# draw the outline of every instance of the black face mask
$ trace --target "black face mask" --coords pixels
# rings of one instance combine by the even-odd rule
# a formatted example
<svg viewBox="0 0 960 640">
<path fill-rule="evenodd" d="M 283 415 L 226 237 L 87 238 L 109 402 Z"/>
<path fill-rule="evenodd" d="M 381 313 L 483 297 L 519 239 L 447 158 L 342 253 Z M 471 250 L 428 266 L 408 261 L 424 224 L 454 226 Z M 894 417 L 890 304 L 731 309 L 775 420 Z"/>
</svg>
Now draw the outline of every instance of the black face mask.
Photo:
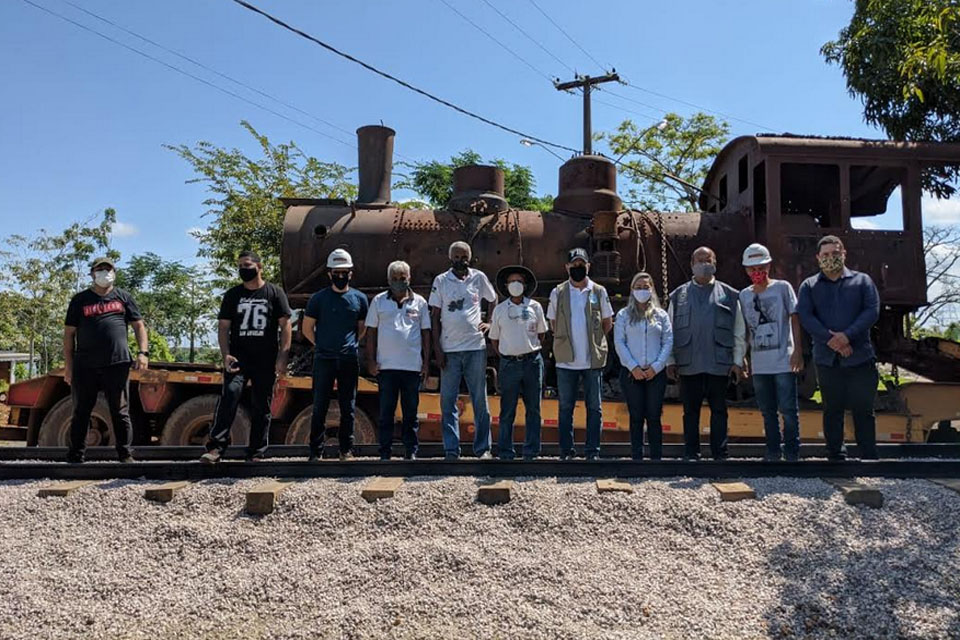
<svg viewBox="0 0 960 640">
<path fill-rule="evenodd" d="M 469 261 L 465 259 L 461 260 L 451 261 L 452 269 L 456 275 L 463 275 L 467 273 L 469 269 Z"/>
<path fill-rule="evenodd" d="M 406 293 L 410 287 L 409 282 L 405 281 L 390 281 L 389 284 L 390 290 L 396 295 L 402 295 Z"/>
<path fill-rule="evenodd" d="M 586 278 L 587 274 L 587 270 L 585 266 L 575 266 L 569 268 L 569 274 L 571 279 L 575 282 L 581 282 Z"/>
<path fill-rule="evenodd" d="M 331 280 L 334 286 L 338 289 L 345 289 L 351 279 L 349 275 L 336 274 L 331 276 Z"/>
<path fill-rule="evenodd" d="M 257 277 L 258 273 L 258 269 L 255 267 L 240 267 L 238 270 L 240 278 L 245 282 L 248 282 L 253 280 Z"/>
</svg>

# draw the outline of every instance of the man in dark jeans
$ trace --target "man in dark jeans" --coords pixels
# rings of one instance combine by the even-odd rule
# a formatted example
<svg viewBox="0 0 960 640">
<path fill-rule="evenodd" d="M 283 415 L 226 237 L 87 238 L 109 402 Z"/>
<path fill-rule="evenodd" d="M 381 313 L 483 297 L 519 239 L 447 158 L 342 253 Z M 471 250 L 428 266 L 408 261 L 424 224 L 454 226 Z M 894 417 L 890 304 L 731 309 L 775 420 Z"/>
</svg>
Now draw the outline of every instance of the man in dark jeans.
<svg viewBox="0 0 960 640">
<path fill-rule="evenodd" d="M 74 295 L 69 304 L 66 317 L 63 343 L 65 362 L 64 381 L 71 386 L 73 413 L 67 462 L 83 463 L 91 414 L 97 401 L 98 393 L 103 391 L 110 410 L 117 453 L 121 462 L 133 462 L 131 446 L 133 434 L 128 405 L 128 382 L 131 359 L 128 343 L 128 324 L 133 327 L 140 352 L 133 366 L 138 369 L 146 369 L 148 365 L 148 338 L 145 326 L 136 304 L 129 294 L 113 286 L 116 276 L 114 262 L 104 256 L 91 262 L 92 287 Z"/>
<path fill-rule="evenodd" d="M 327 266 L 332 285 L 314 294 L 308 302 L 303 320 L 302 330 L 304 335 L 315 347 L 313 374 L 313 392 L 314 400 L 310 439 L 310 461 L 317 461 L 321 456 L 325 432 L 326 417 L 335 381 L 340 408 L 339 443 L 341 461 L 352 460 L 352 454 L 356 392 L 359 374 L 358 345 L 365 332 L 365 320 L 369 306 L 366 295 L 348 286 L 354 269 L 350 253 L 342 249 L 334 249 L 328 257 Z"/>
<path fill-rule="evenodd" d="M 263 280 L 261 258 L 253 251 L 244 251 L 239 256 L 237 266 L 242 283 L 228 290 L 224 295 L 218 317 L 218 341 L 223 360 L 223 386 L 206 447 L 207 451 L 201 458 L 202 462 L 214 464 L 219 461 L 231 441 L 231 430 L 246 382 L 251 381 L 251 431 L 246 453 L 246 461 L 256 461 L 262 459 L 268 447 L 272 397 L 277 375 L 285 374 L 291 343 L 290 308 L 285 293 L 278 287 Z"/>
<path fill-rule="evenodd" d="M 803 327 L 813 338 L 813 352 L 823 404 L 823 430 L 829 460 L 844 460 L 846 456 L 844 441 L 844 411 L 849 408 L 853 416 L 855 435 L 861 459 L 877 459 L 874 405 L 878 382 L 875 353 L 870 338 L 870 329 L 878 321 L 880 305 L 878 291 L 869 275 L 845 268 L 846 253 L 841 240 L 835 236 L 825 236 L 819 241 L 817 257 L 821 272 L 806 279 L 799 288 L 797 310 Z"/>
<path fill-rule="evenodd" d="M 430 339 L 431 319 L 427 301 L 410 289 L 411 273 L 409 265 L 402 261 L 393 261 L 387 268 L 389 290 L 374 296 L 364 322 L 367 329 L 366 345 L 368 366 L 371 374 L 377 377 L 379 389 L 379 451 L 381 460 L 388 460 L 391 454 L 397 401 L 399 396 L 402 414 L 402 438 L 406 449 L 405 459 L 415 459 L 418 451 L 418 413 L 420 383 L 427 375 L 430 356 Z"/>
</svg>

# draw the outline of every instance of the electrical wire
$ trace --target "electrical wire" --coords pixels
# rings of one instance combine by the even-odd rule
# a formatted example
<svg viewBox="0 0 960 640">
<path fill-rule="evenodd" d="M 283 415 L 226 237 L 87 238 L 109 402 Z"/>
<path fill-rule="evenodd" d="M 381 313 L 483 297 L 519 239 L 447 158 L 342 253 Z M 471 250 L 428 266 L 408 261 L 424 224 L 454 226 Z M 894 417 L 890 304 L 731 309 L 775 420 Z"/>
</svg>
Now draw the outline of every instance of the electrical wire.
<svg viewBox="0 0 960 640">
<path fill-rule="evenodd" d="M 528 0 L 555 28 L 556 28 L 572 43 L 583 53 L 588 57 L 600 68 L 606 72 L 608 68 L 602 64 L 583 47 L 569 34 L 555 21 L 551 18 L 549 14 L 542 9 L 534 0 Z"/>
<path fill-rule="evenodd" d="M 534 44 L 551 57 L 562 66 L 566 68 L 572 73 L 576 73 L 575 69 L 566 63 L 532 36 L 525 30 L 499 9 L 488 0 L 480 0 L 511 25 L 518 31 Z"/>
</svg>

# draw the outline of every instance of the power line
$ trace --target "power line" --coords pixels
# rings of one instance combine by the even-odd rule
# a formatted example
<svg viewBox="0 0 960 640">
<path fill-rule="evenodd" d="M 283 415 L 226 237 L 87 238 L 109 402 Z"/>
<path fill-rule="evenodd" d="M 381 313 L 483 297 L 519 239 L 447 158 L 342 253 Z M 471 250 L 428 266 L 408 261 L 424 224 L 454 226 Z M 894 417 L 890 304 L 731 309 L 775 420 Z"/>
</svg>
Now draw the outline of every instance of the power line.
<svg viewBox="0 0 960 640">
<path fill-rule="evenodd" d="M 310 113 L 244 82 L 208 66 L 184 54 L 179 52 L 95 13 L 69 0 L 60 0 L 65 3 L 84 13 L 158 48 L 178 57 L 218 76 L 276 102 L 288 108 L 311 118 L 316 121 L 349 135 L 353 137 L 355 133 Z"/>
<path fill-rule="evenodd" d="M 331 52 L 399 85 L 458 112 L 462 114 L 512 134 L 560 149 L 578 153 L 577 149 L 545 140 L 525 133 L 502 124 L 468 110 L 430 93 L 356 58 L 334 47 L 243 0 L 230 0 L 236 4 L 250 11 L 260 15 L 277 25 L 297 35 L 314 43 Z"/>
<path fill-rule="evenodd" d="M 606 72 L 607 68 L 594 57 L 571 36 L 555 21 L 533 0 L 528 1 L 555 27 L 572 43 L 582 52 L 588 57 L 600 68 Z"/>
<path fill-rule="evenodd" d="M 768 131 L 775 131 L 775 128 L 769 127 L 749 120 L 738 118 L 728 114 L 701 106 L 681 99 L 631 84 L 625 80 L 624 85 L 633 89 L 639 91 L 653 95 L 679 103 L 703 111 L 710 113 L 735 121 L 750 125 Z"/>
<path fill-rule="evenodd" d="M 528 39 L 550 56 L 562 66 L 566 67 L 569 71 L 575 74 L 575 69 L 566 63 L 543 45 L 509 17 L 500 10 L 488 0 L 481 0 L 483 2 Z"/>
<path fill-rule="evenodd" d="M 72 19 L 36 3 L 31 0 L 22 0 L 27 4 L 113 43 L 167 68 L 228 95 L 311 131 L 349 147 L 356 148 L 355 146 L 327 133 L 289 117 L 279 112 L 220 86 L 142 51 Z"/>
<path fill-rule="evenodd" d="M 446 0 L 438 0 L 465 21 L 485 35 L 500 47 L 512 55 L 536 73 L 545 78 L 549 82 L 553 81 L 551 77 L 514 51 L 457 9 Z"/>
<path fill-rule="evenodd" d="M 599 98 L 593 97 L 593 101 L 620 111 L 636 115 L 651 120 L 656 120 L 663 117 L 659 115 L 656 116 L 623 107 L 614 103 L 603 100 Z"/>
</svg>

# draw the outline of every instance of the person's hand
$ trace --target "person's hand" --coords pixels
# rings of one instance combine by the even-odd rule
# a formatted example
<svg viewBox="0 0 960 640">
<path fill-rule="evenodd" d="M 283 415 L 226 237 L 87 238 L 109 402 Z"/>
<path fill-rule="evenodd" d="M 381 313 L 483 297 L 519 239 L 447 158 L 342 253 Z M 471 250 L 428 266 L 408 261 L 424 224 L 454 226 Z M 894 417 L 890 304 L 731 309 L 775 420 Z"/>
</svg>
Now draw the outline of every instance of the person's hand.
<svg viewBox="0 0 960 640">
<path fill-rule="evenodd" d="M 743 381 L 746 377 L 743 370 L 740 366 L 736 365 L 732 365 L 730 369 L 729 373 L 733 378 L 736 383 Z"/>
<path fill-rule="evenodd" d="M 802 372 L 804 368 L 803 353 L 798 349 L 796 349 L 790 358 L 790 363 L 791 371 L 795 373 Z"/>
<path fill-rule="evenodd" d="M 137 357 L 134 363 L 134 370 L 146 370 L 149 364 L 149 360 L 147 356 L 141 353 Z"/>
<path fill-rule="evenodd" d="M 667 376 L 671 381 L 677 382 L 679 377 L 677 365 L 671 364 L 666 366 Z"/>
<path fill-rule="evenodd" d="M 851 346 L 847 346 L 842 348 L 838 351 L 841 356 L 844 357 L 849 357 L 853 354 L 853 350 Z"/>
<path fill-rule="evenodd" d="M 478 326 L 478 330 L 482 333 L 486 334 L 489 329 L 490 325 L 489 323 L 480 322 Z"/>
<path fill-rule="evenodd" d="M 745 358 L 742 367 L 742 373 L 745 378 L 749 377 L 751 374 L 750 364 L 749 360 Z"/>
<path fill-rule="evenodd" d="M 429 362 L 425 361 L 423 365 L 420 373 L 421 373 L 422 380 L 424 381 L 428 378 L 429 374 Z"/>
<path fill-rule="evenodd" d="M 67 367 L 64 372 L 64 381 L 68 386 L 72 386 L 72 367 Z"/>
<path fill-rule="evenodd" d="M 445 369 L 446 361 L 445 353 L 441 350 L 437 350 L 435 355 L 436 361 L 438 368 L 442 370 Z"/>
<path fill-rule="evenodd" d="M 237 358 L 231 355 L 226 355 L 223 362 L 223 367 L 225 371 L 232 373 L 239 371 L 239 366 Z"/>
<path fill-rule="evenodd" d="M 378 363 L 374 360 L 369 363 L 367 368 L 370 375 L 375 376 L 379 375 L 380 371 L 380 367 Z"/>
<path fill-rule="evenodd" d="M 653 367 L 648 366 L 642 370 L 646 380 L 653 380 L 657 374 Z"/>
<path fill-rule="evenodd" d="M 639 366 L 635 366 L 631 371 L 631 375 L 634 380 L 642 380 L 646 378 L 643 369 Z"/>
<path fill-rule="evenodd" d="M 842 332 L 838 332 L 830 331 L 831 339 L 827 342 L 827 346 L 835 351 L 842 353 L 843 349 L 850 347 L 849 338 Z"/>
</svg>

